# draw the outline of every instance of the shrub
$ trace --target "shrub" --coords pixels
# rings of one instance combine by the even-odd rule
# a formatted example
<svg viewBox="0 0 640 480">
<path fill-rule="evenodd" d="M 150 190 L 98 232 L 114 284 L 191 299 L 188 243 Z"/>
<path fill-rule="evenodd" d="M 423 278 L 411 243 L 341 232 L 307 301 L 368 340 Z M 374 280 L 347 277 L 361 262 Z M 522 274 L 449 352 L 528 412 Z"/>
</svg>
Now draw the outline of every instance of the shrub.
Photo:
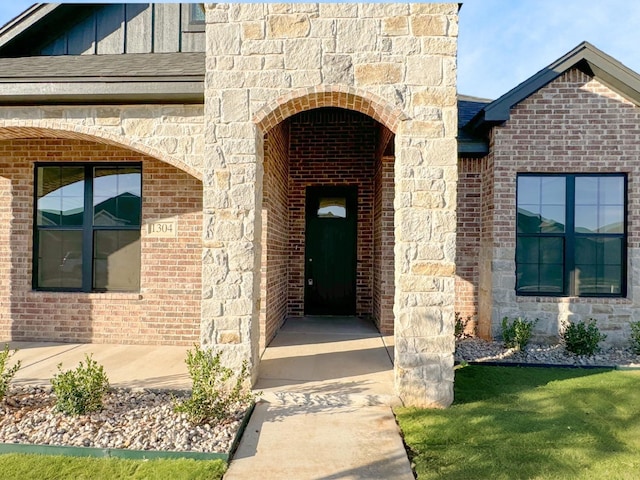
<svg viewBox="0 0 640 480">
<path fill-rule="evenodd" d="M 502 321 L 502 336 L 505 347 L 510 348 L 514 348 L 518 350 L 524 350 L 531 337 L 533 328 L 539 320 L 529 321 L 521 317 L 516 318 L 510 324 L 508 317 L 504 317 Z"/>
<path fill-rule="evenodd" d="M 4 350 L 0 352 L 0 401 L 5 397 L 11 381 L 21 366 L 21 361 L 19 360 L 10 368 L 8 368 L 7 364 L 9 360 L 17 351 L 10 352 L 8 344 L 5 344 Z"/>
<path fill-rule="evenodd" d="M 220 352 L 215 354 L 210 350 L 204 350 L 196 345 L 194 350 L 189 350 L 185 361 L 192 381 L 191 397 L 174 405 L 174 411 L 187 414 L 190 422 L 196 425 L 223 419 L 231 414 L 232 407 L 239 403 L 247 403 L 254 400 L 255 396 L 248 387 L 249 372 L 246 361 L 242 364 L 240 372 L 234 380 L 233 370 L 221 364 Z"/>
<path fill-rule="evenodd" d="M 472 319 L 470 315 L 466 317 L 462 317 L 461 312 L 454 312 L 455 320 L 454 334 L 456 339 L 460 339 L 465 338 L 469 336 L 466 332 L 467 327 L 470 323 Z"/>
<path fill-rule="evenodd" d="M 565 323 L 565 329 L 562 335 L 567 350 L 577 355 L 582 355 L 591 356 L 600 350 L 599 342 L 606 340 L 607 335 L 599 331 L 596 320 L 590 319 L 588 323 L 582 321 L 574 323 Z"/>
<path fill-rule="evenodd" d="M 635 322 L 631 322 L 630 327 L 631 325 L 631 337 L 632 349 L 635 353 L 640 355 L 640 321 Z"/>
<path fill-rule="evenodd" d="M 80 361 L 76 370 L 62 371 L 62 364 L 58 364 L 58 372 L 51 381 L 56 400 L 55 410 L 69 415 L 79 415 L 99 411 L 103 406 L 102 400 L 104 395 L 109 390 L 109 382 L 103 367 L 96 362 L 90 355 L 85 355 L 85 362 Z"/>
</svg>

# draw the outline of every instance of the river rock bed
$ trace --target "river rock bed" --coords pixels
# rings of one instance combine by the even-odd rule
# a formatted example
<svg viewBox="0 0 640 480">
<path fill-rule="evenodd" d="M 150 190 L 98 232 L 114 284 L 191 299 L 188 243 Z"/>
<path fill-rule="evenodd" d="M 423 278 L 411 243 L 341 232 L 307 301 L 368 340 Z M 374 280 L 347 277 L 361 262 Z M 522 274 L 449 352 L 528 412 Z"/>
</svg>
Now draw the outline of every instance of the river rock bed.
<svg viewBox="0 0 640 480">
<path fill-rule="evenodd" d="M 585 366 L 609 366 L 640 367 L 640 356 L 636 354 L 629 348 L 606 348 L 592 356 L 579 356 L 567 352 L 562 344 L 550 345 L 529 344 L 523 351 L 505 348 L 501 342 L 483 340 L 476 338 L 466 338 L 456 342 L 455 362 L 499 362 L 556 365 Z"/>
<path fill-rule="evenodd" d="M 234 439 L 248 408 L 246 405 L 237 405 L 232 414 L 223 421 L 214 424 L 192 425 L 184 414 L 174 413 L 173 406 L 175 401 L 186 398 L 187 392 L 146 391 L 135 391 L 124 389 L 113 389 L 106 395 L 102 411 L 86 415 L 70 416 L 54 411 L 55 397 L 50 387 L 26 386 L 13 386 L 0 406 L 0 443 L 10 443 L 143 450 L 229 453 Z"/>
</svg>

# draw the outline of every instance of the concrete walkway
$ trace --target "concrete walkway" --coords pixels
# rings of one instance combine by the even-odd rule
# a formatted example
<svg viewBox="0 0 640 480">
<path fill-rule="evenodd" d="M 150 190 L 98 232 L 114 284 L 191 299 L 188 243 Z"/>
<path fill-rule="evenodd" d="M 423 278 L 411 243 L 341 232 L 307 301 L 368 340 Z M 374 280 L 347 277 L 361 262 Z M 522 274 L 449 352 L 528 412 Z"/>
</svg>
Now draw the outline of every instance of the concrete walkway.
<svg viewBox="0 0 640 480">
<path fill-rule="evenodd" d="M 413 480 L 409 462 L 390 406 L 400 401 L 393 395 L 392 338 L 382 337 L 370 323 L 353 318 L 306 318 L 288 320 L 264 354 L 256 389 L 262 391 L 262 401 L 258 403 L 237 451 L 224 478 L 228 480 L 262 479 L 267 480 L 324 480 L 335 479 L 371 480 L 378 479 Z"/>
</svg>

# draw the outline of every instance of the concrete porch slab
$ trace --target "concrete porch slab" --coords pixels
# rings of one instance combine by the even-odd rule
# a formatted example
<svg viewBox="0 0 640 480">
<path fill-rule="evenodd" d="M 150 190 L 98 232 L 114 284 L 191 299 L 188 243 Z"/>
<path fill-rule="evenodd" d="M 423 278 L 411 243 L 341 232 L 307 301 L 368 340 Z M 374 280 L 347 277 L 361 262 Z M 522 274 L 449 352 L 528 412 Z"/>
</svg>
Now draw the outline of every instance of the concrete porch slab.
<svg viewBox="0 0 640 480">
<path fill-rule="evenodd" d="M 86 354 L 92 354 L 94 360 L 103 365 L 112 387 L 167 389 L 188 389 L 192 387 L 185 362 L 187 347 L 177 346 L 86 344 L 35 342 L 0 341 L 0 346 L 8 343 L 11 349 L 19 349 L 14 358 L 23 362 L 14 380 L 16 384 L 48 385 L 52 377 L 58 372 L 57 365 L 61 362 L 63 370 L 74 369 Z"/>
<path fill-rule="evenodd" d="M 399 401 L 393 390 L 393 368 L 391 360 L 392 351 L 388 349 L 382 337 L 371 322 L 353 317 L 306 317 L 288 319 L 262 356 L 258 380 L 254 388 L 263 392 L 263 398 L 273 402 L 282 402 L 284 398 L 296 398 L 300 396 L 317 395 L 351 401 L 356 403 L 379 404 L 395 404 Z"/>
</svg>

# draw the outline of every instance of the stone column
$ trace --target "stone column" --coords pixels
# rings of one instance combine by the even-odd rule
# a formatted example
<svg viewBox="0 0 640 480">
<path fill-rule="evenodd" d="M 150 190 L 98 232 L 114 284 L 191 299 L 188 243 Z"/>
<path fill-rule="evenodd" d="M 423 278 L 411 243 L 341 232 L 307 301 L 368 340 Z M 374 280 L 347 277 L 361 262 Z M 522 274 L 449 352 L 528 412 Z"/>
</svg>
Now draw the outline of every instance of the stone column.
<svg viewBox="0 0 640 480">
<path fill-rule="evenodd" d="M 412 136 L 410 122 L 406 122 L 397 140 L 395 219 L 395 274 L 396 282 L 394 311 L 395 317 L 395 349 L 396 391 L 406 404 L 427 407 L 447 407 L 453 400 L 454 305 L 455 281 L 455 234 L 456 230 L 455 203 L 456 156 L 455 139 L 427 141 Z"/>
<path fill-rule="evenodd" d="M 202 343 L 222 349 L 235 367 L 247 358 L 255 372 L 258 359 L 262 165 L 262 138 L 253 122 L 270 127 L 296 113 L 324 106 L 352 109 L 371 116 L 396 133 L 395 197 L 394 201 L 396 390 L 407 405 L 444 407 L 452 402 L 454 341 L 453 330 L 456 183 L 457 177 L 456 47 L 458 4 L 397 4 L 207 4 L 207 70 L 205 84 L 204 250 L 203 283 L 204 287 Z"/>
<path fill-rule="evenodd" d="M 259 337 L 262 185 L 263 179 L 263 135 L 250 119 L 249 89 L 240 87 L 238 73 L 211 64 L 215 56 L 225 56 L 231 64 L 240 53 L 240 26 L 226 23 L 218 10 L 208 10 L 207 41 L 207 78 L 205 88 L 205 163 L 203 183 L 203 290 L 201 344 L 221 351 L 226 365 L 237 370 L 246 359 L 255 381 L 259 359 Z"/>
<path fill-rule="evenodd" d="M 457 155 L 457 119 L 455 37 L 457 33 L 456 5 L 412 4 L 411 30 L 415 36 L 423 37 L 423 52 L 407 57 L 404 82 L 413 92 L 408 109 L 410 118 L 402 122 L 396 133 L 395 194 L 395 377 L 396 391 L 405 404 L 423 407 L 447 407 L 453 402 L 453 354 L 455 349 L 454 328 Z M 448 43 L 442 43 L 445 34 L 452 38 Z"/>
</svg>

